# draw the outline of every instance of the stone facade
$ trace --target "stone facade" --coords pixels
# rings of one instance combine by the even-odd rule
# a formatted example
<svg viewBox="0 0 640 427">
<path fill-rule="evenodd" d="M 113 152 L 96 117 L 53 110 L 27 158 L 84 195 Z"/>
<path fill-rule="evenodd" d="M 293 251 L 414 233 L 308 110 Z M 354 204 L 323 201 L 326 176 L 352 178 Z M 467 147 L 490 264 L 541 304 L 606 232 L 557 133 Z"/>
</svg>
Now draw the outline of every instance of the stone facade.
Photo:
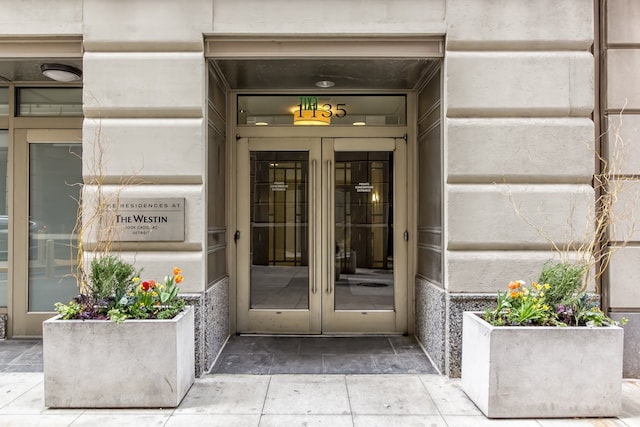
<svg viewBox="0 0 640 427">
<path fill-rule="evenodd" d="M 251 35 L 256 37 L 314 35 L 385 37 L 397 34 L 442 37 L 446 42 L 439 83 L 427 97 L 430 106 L 439 107 L 438 134 L 427 137 L 431 157 L 425 180 L 438 180 L 428 202 L 441 218 L 429 230 L 434 238 L 424 275 L 410 278 L 415 303 L 414 330 L 440 371 L 451 376 L 458 376 L 462 310 L 483 308 L 509 280 L 534 278 L 543 263 L 555 255 L 550 240 L 560 246 L 588 238 L 595 198 L 592 182 L 598 149 L 606 156 L 612 144 L 601 145 L 597 137 L 600 106 L 605 120 L 624 112 L 619 134 L 631 141 L 636 140 L 640 86 L 634 76 L 640 65 L 640 6 L 633 0 L 397 0 L 369 0 L 364 9 L 361 3 L 330 0 L 295 8 L 286 0 L 197 0 L 182 2 L 145 0 L 115 3 L 102 0 L 34 0 L 30 2 L 6 2 L 0 21 L 2 37 L 83 35 L 84 109 L 83 140 L 85 163 L 97 156 L 96 141 L 103 143 L 105 185 L 116 188 L 122 179 L 133 178 L 143 183 L 124 190 L 123 196 L 158 197 L 184 196 L 186 201 L 185 242 L 123 246 L 122 254 L 152 275 L 163 276 L 167 265 L 180 265 L 187 279 L 183 289 L 196 309 L 196 362 L 198 375 L 207 372 L 228 335 L 233 332 L 234 277 L 209 277 L 208 209 L 211 201 L 208 145 L 210 106 L 222 101 L 212 98 L 209 64 L 204 41 L 207 36 Z M 615 254 L 603 287 L 604 302 L 614 313 L 636 318 L 640 309 L 638 290 L 640 233 L 636 230 L 629 237 L 614 235 L 614 241 L 629 243 Z M 631 143 L 622 176 L 638 175 L 640 144 Z M 604 74 L 598 69 L 598 32 L 603 37 L 607 60 Z M 629 352 L 625 365 L 629 376 L 639 376 L 637 353 Z M 233 146 L 229 120 L 216 131 L 226 131 L 227 147 Z M 598 31 L 597 15 L 605 16 L 606 31 Z M 233 244 L 228 244 L 227 259 L 234 258 Z M 630 324 L 629 337 L 640 329 Z M 415 264 L 409 273 L 423 271 Z M 604 10 L 593 9 L 602 2 Z"/>
</svg>

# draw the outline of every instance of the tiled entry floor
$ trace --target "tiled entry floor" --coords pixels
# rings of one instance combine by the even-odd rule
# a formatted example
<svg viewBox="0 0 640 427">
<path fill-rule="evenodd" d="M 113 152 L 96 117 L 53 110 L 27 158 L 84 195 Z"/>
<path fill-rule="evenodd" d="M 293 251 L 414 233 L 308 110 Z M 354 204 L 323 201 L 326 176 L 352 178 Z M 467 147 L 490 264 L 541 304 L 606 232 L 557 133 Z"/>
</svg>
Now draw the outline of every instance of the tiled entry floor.
<svg viewBox="0 0 640 427">
<path fill-rule="evenodd" d="M 308 337 L 255 336 L 247 335 L 232 335 L 223 350 L 210 373 L 219 374 L 431 374 L 437 373 L 415 338 L 406 336 Z"/>
<path fill-rule="evenodd" d="M 0 372 L 42 372 L 43 366 L 42 340 L 19 339 L 13 340 L 0 340 Z"/>
</svg>

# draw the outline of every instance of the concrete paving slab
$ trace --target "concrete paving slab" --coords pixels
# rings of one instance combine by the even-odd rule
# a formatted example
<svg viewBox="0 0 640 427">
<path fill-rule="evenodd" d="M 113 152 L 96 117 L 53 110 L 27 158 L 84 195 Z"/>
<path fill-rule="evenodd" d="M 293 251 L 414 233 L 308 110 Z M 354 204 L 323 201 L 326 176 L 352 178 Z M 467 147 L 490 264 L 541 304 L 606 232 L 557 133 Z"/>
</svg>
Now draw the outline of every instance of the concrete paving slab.
<svg viewBox="0 0 640 427">
<path fill-rule="evenodd" d="M 259 427 L 289 427 L 298 426 L 313 427 L 318 426 L 329 427 L 349 427 L 353 426 L 351 415 L 263 415 L 260 421 Z"/>
<path fill-rule="evenodd" d="M 470 415 L 472 416 L 483 415 L 482 413 L 460 388 L 460 379 L 449 379 L 448 377 L 437 375 L 420 375 L 420 379 L 442 415 Z"/>
<path fill-rule="evenodd" d="M 269 414 L 332 415 L 345 415 L 350 413 L 349 398 L 344 376 L 316 375 L 281 375 L 272 377 L 263 410 L 263 414 Z"/>
<path fill-rule="evenodd" d="M 261 414 L 263 409 L 268 387 L 271 377 L 259 375 L 215 375 L 197 380 L 180 405 L 176 410 L 177 414 L 199 413 L 218 414 Z"/>
<path fill-rule="evenodd" d="M 419 414 L 426 415 L 434 415 L 438 414 L 437 408 L 418 376 L 404 375 L 355 375 L 346 377 L 352 413 L 357 414 L 378 415 L 415 415 Z"/>
<path fill-rule="evenodd" d="M 447 427 L 447 425 L 441 416 L 407 415 L 355 415 L 353 421 L 353 426 L 356 427 Z"/>
<path fill-rule="evenodd" d="M 196 426 L 219 427 L 228 427 L 232 426 L 237 427 L 258 427 L 260 424 L 261 416 L 257 414 L 253 415 L 219 414 L 211 415 L 213 414 L 174 414 L 168 421 L 164 427 L 192 427 Z"/>
</svg>

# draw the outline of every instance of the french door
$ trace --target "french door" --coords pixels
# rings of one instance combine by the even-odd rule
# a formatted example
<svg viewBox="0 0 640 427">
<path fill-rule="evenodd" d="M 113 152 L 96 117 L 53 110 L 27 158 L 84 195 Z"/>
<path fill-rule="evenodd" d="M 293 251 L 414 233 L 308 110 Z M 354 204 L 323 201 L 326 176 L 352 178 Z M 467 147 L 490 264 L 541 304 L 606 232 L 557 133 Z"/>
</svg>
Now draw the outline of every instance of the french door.
<svg viewBox="0 0 640 427">
<path fill-rule="evenodd" d="M 406 224 L 406 148 L 404 139 L 388 138 L 243 138 L 238 141 L 237 166 L 237 207 L 238 231 L 236 235 L 238 266 L 237 278 L 238 332 L 253 333 L 384 333 L 407 332 L 407 245 L 405 240 Z"/>
</svg>

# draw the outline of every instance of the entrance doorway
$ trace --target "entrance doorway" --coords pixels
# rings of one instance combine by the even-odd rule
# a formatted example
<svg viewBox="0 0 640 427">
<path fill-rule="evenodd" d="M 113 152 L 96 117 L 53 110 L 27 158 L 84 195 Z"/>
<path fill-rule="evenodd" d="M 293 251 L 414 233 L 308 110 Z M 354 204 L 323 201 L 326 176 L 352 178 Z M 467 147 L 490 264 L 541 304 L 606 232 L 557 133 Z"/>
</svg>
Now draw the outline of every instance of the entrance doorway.
<svg viewBox="0 0 640 427">
<path fill-rule="evenodd" d="M 407 326 L 407 251 L 405 235 L 407 229 L 406 172 L 406 142 L 400 138 L 240 138 L 237 145 L 237 206 L 238 228 L 236 235 L 238 267 L 237 297 L 238 305 L 238 333 L 332 334 L 353 333 L 405 333 Z"/>
</svg>

